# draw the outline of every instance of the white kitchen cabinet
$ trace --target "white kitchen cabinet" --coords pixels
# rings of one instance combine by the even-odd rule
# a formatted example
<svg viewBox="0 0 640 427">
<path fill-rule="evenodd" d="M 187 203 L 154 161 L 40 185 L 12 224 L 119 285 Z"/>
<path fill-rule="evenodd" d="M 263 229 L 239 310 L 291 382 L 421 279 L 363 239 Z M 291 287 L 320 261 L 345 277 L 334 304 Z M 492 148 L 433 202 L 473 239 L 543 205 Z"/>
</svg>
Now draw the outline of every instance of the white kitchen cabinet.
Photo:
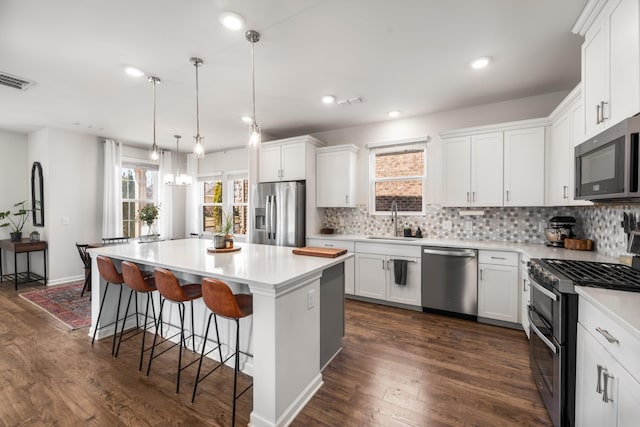
<svg viewBox="0 0 640 427">
<path fill-rule="evenodd" d="M 582 80 L 584 87 L 584 101 L 585 137 L 589 138 L 625 118 L 640 112 L 640 19 L 639 14 L 640 8 L 638 0 L 610 0 L 606 2 L 589 2 L 572 31 L 586 37 L 582 46 Z M 593 20 L 588 17 L 598 12 L 597 17 Z"/>
<path fill-rule="evenodd" d="M 520 299 L 521 303 L 519 316 L 522 327 L 529 339 L 530 337 L 530 323 L 528 313 L 528 307 L 530 303 L 531 292 L 530 289 L 530 281 L 528 275 L 528 264 L 529 258 L 521 254 L 520 263 L 520 285 L 521 294 Z"/>
<path fill-rule="evenodd" d="M 308 247 L 320 247 L 342 249 L 347 249 L 347 251 L 353 253 L 355 246 L 353 242 L 333 239 L 314 239 L 310 238 L 305 240 Z M 349 258 L 344 263 L 344 269 L 345 291 L 345 295 L 354 295 L 355 275 L 355 258 Z"/>
<path fill-rule="evenodd" d="M 478 320 L 490 319 L 515 324 L 519 323 L 519 298 L 520 292 L 518 270 L 518 254 L 509 252 L 487 251 L 479 251 L 478 298 Z"/>
<path fill-rule="evenodd" d="M 628 427 L 638 425 L 638 406 L 640 402 L 640 366 L 637 362 L 637 355 L 640 351 L 640 340 L 629 332 L 622 325 L 589 302 L 581 295 L 579 300 L 576 359 L 576 426 L 597 426 Z"/>
<path fill-rule="evenodd" d="M 357 242 L 355 260 L 356 272 L 355 295 L 389 302 L 417 307 L 421 307 L 421 270 L 420 247 L 416 246 L 361 243 Z M 394 263 L 400 260 L 407 261 L 406 285 L 395 284 Z"/>
<path fill-rule="evenodd" d="M 507 131 L 504 134 L 504 206 L 540 206 L 544 204 L 544 166 L 545 130 L 543 126 L 535 128 Z M 495 169 L 495 160 L 493 168 Z"/>
<path fill-rule="evenodd" d="M 502 206 L 503 173 L 502 169 L 503 157 L 503 132 L 499 132 L 448 139 L 444 140 L 444 173 L 443 206 Z"/>
<path fill-rule="evenodd" d="M 552 122 L 550 132 L 550 137 L 546 142 L 545 159 L 545 182 L 546 186 L 545 199 L 545 206 L 591 205 L 591 202 L 583 200 L 575 200 L 575 155 L 574 151 L 575 147 L 584 141 L 584 124 L 582 94 L 582 85 L 578 85 L 558 106 L 550 115 Z"/>
<path fill-rule="evenodd" d="M 307 180 L 307 172 L 315 174 L 315 151 L 316 147 L 323 144 L 316 139 L 309 136 L 303 136 L 265 143 L 261 145 L 258 164 L 259 164 L 259 182 L 269 182 L 284 181 Z M 309 163 L 311 161 L 314 165 L 310 167 Z"/>
<path fill-rule="evenodd" d="M 316 203 L 317 207 L 356 207 L 356 171 L 358 146 L 352 145 L 341 145 L 319 148 L 316 151 L 317 178 L 316 181 L 317 189 L 316 196 L 317 198 Z"/>
</svg>

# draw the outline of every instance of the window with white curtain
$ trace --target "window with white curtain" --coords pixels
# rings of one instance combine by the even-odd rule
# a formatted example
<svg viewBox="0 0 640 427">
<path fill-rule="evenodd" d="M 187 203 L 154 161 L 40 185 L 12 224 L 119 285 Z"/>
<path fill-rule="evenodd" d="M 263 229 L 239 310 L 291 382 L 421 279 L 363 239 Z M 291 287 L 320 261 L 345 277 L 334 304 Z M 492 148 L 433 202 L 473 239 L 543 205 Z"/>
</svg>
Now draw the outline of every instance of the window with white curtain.
<svg viewBox="0 0 640 427">
<path fill-rule="evenodd" d="M 244 171 L 233 171 L 213 174 L 199 178 L 199 195 L 201 232 L 215 232 L 219 231 L 226 215 L 233 215 L 233 234 L 237 236 L 247 235 L 248 223 L 248 173 Z"/>
<path fill-rule="evenodd" d="M 139 209 L 148 204 L 157 204 L 157 196 L 156 185 L 158 181 L 158 173 L 157 166 L 138 164 L 129 164 L 123 163 L 121 175 L 122 189 L 122 213 L 123 223 L 122 227 L 123 235 L 132 238 L 139 237 L 142 233 L 142 224 L 136 220 Z"/>
</svg>

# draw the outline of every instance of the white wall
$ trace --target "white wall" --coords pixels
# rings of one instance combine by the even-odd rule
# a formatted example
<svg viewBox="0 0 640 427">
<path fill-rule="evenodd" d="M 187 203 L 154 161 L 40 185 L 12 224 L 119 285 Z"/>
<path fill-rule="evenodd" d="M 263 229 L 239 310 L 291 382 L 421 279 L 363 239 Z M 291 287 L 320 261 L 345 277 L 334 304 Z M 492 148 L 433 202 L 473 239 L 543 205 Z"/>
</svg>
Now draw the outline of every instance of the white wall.
<svg viewBox="0 0 640 427">
<path fill-rule="evenodd" d="M 543 117 L 548 116 L 567 94 L 566 90 L 542 95 L 459 109 L 423 116 L 394 120 L 312 134 L 329 145 L 354 144 L 361 148 L 358 155 L 357 204 L 368 204 L 368 151 L 365 146 L 370 143 L 399 140 L 418 137 L 430 136 L 435 143 L 429 146 L 428 154 L 439 159 L 441 154 L 437 136 L 439 132 L 461 128 Z M 440 174 L 438 169 L 440 161 L 427 163 L 433 169 L 428 172 L 430 179 L 438 180 Z"/>
<path fill-rule="evenodd" d="M 48 240 L 49 250 L 48 264 L 50 285 L 80 278 L 83 274 L 82 265 L 74 243 L 88 243 L 100 241 L 101 235 L 103 164 L 103 145 L 98 137 L 48 128 L 29 134 L 29 157 L 34 161 L 40 161 L 43 167 L 45 216 L 45 226 L 39 229 L 42 238 Z M 68 225 L 63 224 L 63 218 L 68 218 Z"/>
<path fill-rule="evenodd" d="M 227 171 L 249 170 L 249 159 L 248 148 L 239 148 L 237 149 L 232 149 L 216 152 L 207 153 L 203 159 L 199 159 L 198 164 L 198 174 L 202 176 L 211 173 Z"/>
<path fill-rule="evenodd" d="M 30 169 L 27 159 L 27 135 L 6 131 L 0 130 L 0 211 L 14 210 L 13 205 L 18 202 L 25 200 L 30 200 L 30 181 L 29 183 Z M 13 272 L 13 254 L 5 252 L 2 260 L 4 273 Z M 2 227 L 0 230 L 0 239 L 9 239 L 10 227 Z M 30 231 L 31 219 L 30 217 L 23 230 L 23 236 L 28 236 Z M 17 267 L 21 270 L 23 268 L 22 263 Z M 7 268 L 11 265 L 10 269 Z"/>
</svg>

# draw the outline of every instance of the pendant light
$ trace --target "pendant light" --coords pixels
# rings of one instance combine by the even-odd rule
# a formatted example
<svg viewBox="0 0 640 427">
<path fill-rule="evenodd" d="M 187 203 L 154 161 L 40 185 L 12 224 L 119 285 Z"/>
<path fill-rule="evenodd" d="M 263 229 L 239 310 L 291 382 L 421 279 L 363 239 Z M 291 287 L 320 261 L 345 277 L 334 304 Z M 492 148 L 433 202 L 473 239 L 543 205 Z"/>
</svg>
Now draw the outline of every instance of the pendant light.
<svg viewBox="0 0 640 427">
<path fill-rule="evenodd" d="M 179 168 L 179 141 L 181 137 L 180 135 L 173 135 L 176 139 L 176 172 L 175 176 L 171 173 L 164 175 L 164 180 L 165 184 L 170 186 L 181 187 L 189 185 L 192 183 L 192 177 L 188 175 L 180 173 Z"/>
<path fill-rule="evenodd" d="M 260 40 L 260 34 L 254 30 L 248 30 L 245 34 L 246 39 L 251 43 L 252 78 L 252 105 L 253 111 L 252 122 L 250 125 L 250 130 L 249 145 L 252 147 L 257 147 L 261 141 L 261 130 L 256 118 L 255 103 L 255 66 L 254 51 L 255 43 Z"/>
<path fill-rule="evenodd" d="M 159 77 L 153 76 L 149 76 L 148 81 L 153 84 L 153 142 L 150 157 L 152 161 L 157 162 L 159 158 L 159 152 L 158 147 L 156 143 L 156 85 L 162 82 Z"/>
<path fill-rule="evenodd" d="M 199 101 L 198 68 L 203 65 L 203 60 L 197 57 L 193 57 L 189 59 L 194 65 L 196 73 L 196 101 L 197 131 L 194 137 L 195 144 L 193 149 L 193 153 L 195 158 L 203 158 L 205 154 L 203 143 L 204 137 L 201 136 L 199 130 Z"/>
</svg>

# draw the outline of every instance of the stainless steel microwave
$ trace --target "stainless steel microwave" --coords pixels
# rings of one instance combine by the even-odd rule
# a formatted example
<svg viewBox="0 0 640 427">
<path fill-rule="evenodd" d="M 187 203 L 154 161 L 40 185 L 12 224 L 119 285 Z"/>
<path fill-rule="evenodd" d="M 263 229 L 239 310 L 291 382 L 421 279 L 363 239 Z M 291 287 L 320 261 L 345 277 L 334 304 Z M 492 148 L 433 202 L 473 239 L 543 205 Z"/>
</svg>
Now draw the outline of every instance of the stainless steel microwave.
<svg viewBox="0 0 640 427">
<path fill-rule="evenodd" d="M 624 120 L 575 147 L 575 198 L 600 202 L 616 202 L 629 201 L 640 202 L 639 175 L 639 150 L 640 116 L 635 116 Z"/>
</svg>

